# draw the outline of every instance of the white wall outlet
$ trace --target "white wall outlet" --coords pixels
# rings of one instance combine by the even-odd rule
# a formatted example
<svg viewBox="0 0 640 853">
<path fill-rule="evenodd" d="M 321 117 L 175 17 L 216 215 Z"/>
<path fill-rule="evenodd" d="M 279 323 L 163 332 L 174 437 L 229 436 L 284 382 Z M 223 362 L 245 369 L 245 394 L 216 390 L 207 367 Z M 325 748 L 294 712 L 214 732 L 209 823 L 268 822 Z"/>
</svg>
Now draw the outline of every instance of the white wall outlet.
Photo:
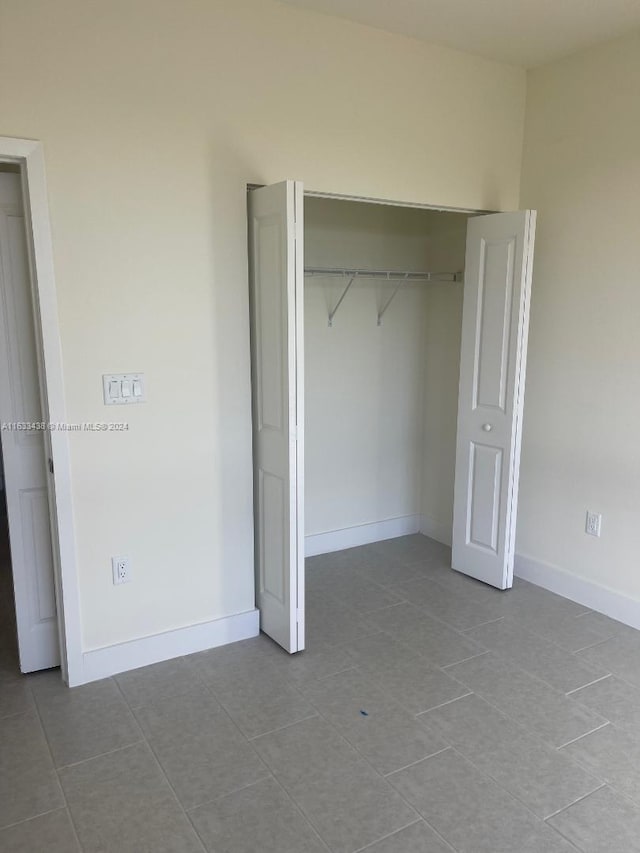
<svg viewBox="0 0 640 853">
<path fill-rule="evenodd" d="M 120 584 L 127 583 L 132 580 L 131 563 L 130 558 L 123 556 L 116 556 L 112 558 L 113 584 Z"/>
<path fill-rule="evenodd" d="M 600 537 L 601 533 L 601 529 L 602 515 L 599 513 L 594 513 L 587 510 L 586 519 L 586 523 L 585 530 L 587 534 Z"/>
</svg>

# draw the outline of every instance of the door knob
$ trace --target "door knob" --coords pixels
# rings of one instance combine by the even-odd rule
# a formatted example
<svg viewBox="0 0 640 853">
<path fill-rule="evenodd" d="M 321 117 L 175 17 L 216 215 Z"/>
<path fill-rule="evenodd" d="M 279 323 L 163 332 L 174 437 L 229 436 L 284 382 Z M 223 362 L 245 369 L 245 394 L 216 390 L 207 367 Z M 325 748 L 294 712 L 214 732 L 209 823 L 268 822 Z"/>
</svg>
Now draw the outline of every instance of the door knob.
<svg viewBox="0 0 640 853">
<path fill-rule="evenodd" d="M 490 432 L 492 429 L 492 425 L 489 423 L 485 423 L 484 425 L 483 423 L 482 429 L 486 432 Z"/>
</svg>

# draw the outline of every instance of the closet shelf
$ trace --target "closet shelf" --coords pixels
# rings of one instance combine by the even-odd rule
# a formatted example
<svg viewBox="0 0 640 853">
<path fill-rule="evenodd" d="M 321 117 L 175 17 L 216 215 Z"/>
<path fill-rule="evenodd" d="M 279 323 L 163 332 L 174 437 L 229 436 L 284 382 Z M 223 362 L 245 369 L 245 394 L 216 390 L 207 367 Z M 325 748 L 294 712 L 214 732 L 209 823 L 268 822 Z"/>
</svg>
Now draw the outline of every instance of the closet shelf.
<svg viewBox="0 0 640 853">
<path fill-rule="evenodd" d="M 381 270 L 346 268 L 305 267 L 305 276 L 312 277 L 337 278 L 349 279 L 333 309 L 328 314 L 328 326 L 332 327 L 334 318 L 349 290 L 356 279 L 372 280 L 396 282 L 395 288 L 378 313 L 377 324 L 381 327 L 384 314 L 403 285 L 409 282 L 431 281 L 458 282 L 463 280 L 463 271 L 449 272 Z"/>
</svg>

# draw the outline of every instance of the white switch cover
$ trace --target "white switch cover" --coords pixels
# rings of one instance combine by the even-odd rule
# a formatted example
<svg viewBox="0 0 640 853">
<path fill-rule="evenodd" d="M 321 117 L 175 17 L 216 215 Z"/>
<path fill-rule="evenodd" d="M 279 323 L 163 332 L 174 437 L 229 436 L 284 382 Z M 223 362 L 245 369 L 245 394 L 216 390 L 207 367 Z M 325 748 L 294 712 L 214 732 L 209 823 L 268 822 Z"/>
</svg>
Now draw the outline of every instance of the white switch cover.
<svg viewBox="0 0 640 853">
<path fill-rule="evenodd" d="M 140 373 L 131 373 L 129 374 L 107 374 L 103 375 L 103 397 L 105 405 L 122 405 L 140 403 L 145 401 L 145 391 L 144 374 Z"/>
</svg>

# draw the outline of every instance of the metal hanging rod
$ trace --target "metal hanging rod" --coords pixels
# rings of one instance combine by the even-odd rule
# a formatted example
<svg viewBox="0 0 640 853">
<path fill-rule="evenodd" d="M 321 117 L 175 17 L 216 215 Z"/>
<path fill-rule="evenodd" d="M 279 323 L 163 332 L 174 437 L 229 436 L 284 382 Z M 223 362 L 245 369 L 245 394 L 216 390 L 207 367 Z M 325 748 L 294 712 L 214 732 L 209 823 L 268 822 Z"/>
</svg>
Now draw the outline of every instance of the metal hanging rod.
<svg viewBox="0 0 640 853">
<path fill-rule="evenodd" d="M 305 267 L 305 275 L 311 277 L 355 277 L 365 279 L 382 279 L 386 280 L 429 281 L 439 280 L 446 281 L 461 281 L 463 273 L 459 271 L 454 272 L 442 271 L 414 271 L 380 270 L 348 268 Z"/>
<path fill-rule="evenodd" d="M 409 282 L 428 281 L 441 281 L 458 282 L 463 280 L 463 272 L 406 271 L 345 268 L 305 267 L 305 276 L 316 277 L 334 278 L 339 277 L 348 280 L 337 302 L 328 315 L 328 325 L 332 328 L 334 318 L 349 290 L 357 278 L 384 281 L 395 281 L 397 285 L 378 313 L 377 322 L 378 326 L 382 325 L 383 316 L 403 285 Z"/>
</svg>

